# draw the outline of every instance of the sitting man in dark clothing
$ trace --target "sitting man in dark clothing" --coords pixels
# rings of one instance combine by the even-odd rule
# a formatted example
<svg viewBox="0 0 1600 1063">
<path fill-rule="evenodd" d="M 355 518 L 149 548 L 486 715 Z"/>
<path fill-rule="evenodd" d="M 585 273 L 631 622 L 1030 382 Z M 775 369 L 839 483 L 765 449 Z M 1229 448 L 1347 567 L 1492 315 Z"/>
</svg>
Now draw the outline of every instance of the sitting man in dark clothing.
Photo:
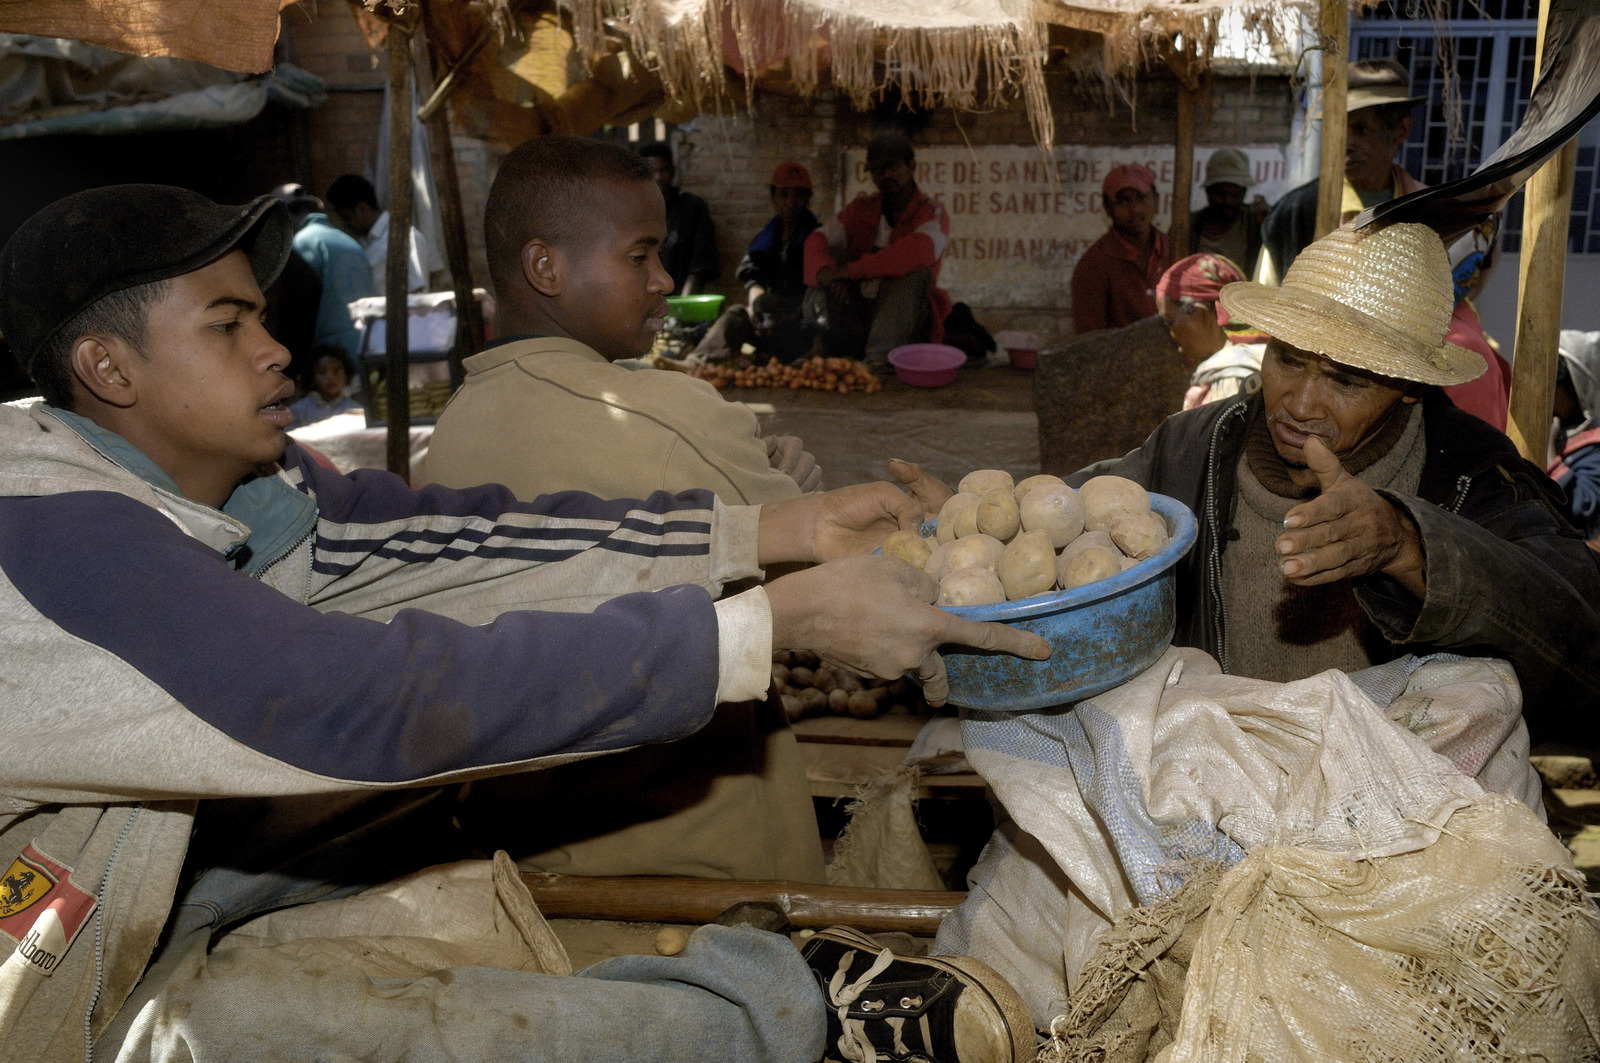
<svg viewBox="0 0 1600 1063">
<path fill-rule="evenodd" d="M 792 161 L 777 165 L 768 187 L 776 214 L 752 241 L 735 273 L 747 292 L 746 305 L 729 307 L 710 328 L 695 349 L 697 355 L 715 361 L 737 356 L 745 344 L 753 346 L 758 354 L 788 362 L 810 355 L 818 329 L 814 322 L 804 322 L 802 313 L 807 289 L 804 278 L 804 247 L 807 237 L 821 224 L 809 208 L 813 188 L 811 176 L 803 164 Z"/>
<path fill-rule="evenodd" d="M 720 275 L 720 265 L 715 229 L 705 199 L 677 188 L 675 166 L 670 145 L 655 141 L 640 148 L 639 155 L 644 158 L 665 201 L 668 236 L 659 250 L 660 262 L 674 281 L 674 295 L 691 295 L 700 292 L 706 283 L 717 280 Z"/>
<path fill-rule="evenodd" d="M 1260 392 L 1169 416 L 1138 450 L 1067 477 L 1075 487 L 1098 473 L 1124 476 L 1183 502 L 1197 515 L 1199 538 L 1177 569 L 1177 645 L 1203 648 L 1229 673 L 1274 681 L 1297 680 L 1331 669 L 1355 671 L 1405 653 L 1445 652 L 1503 658 L 1515 669 L 1531 739 L 1600 748 L 1600 563 L 1564 516 L 1562 495 L 1542 470 L 1523 459 L 1505 436 L 1451 404 L 1439 388 L 1471 380 L 1486 371 L 1482 355 L 1444 340 L 1454 302 L 1448 259 L 1438 235 L 1423 225 L 1394 225 L 1370 234 L 1340 229 L 1303 249 L 1279 288 L 1241 281 L 1223 287 L 1219 300 L 1230 316 L 1269 333 Z M 913 466 L 892 469 L 927 505 L 939 498 Z"/>
<path fill-rule="evenodd" d="M 811 175 L 803 164 L 791 161 L 778 164 L 772 175 L 769 190 L 776 214 L 752 241 L 738 267 L 736 277 L 745 286 L 748 307 L 753 311 L 761 294 L 776 295 L 798 304 L 804 299 L 806 288 L 804 276 L 804 247 L 807 237 L 821 224 L 809 208 L 813 189 Z"/>
</svg>

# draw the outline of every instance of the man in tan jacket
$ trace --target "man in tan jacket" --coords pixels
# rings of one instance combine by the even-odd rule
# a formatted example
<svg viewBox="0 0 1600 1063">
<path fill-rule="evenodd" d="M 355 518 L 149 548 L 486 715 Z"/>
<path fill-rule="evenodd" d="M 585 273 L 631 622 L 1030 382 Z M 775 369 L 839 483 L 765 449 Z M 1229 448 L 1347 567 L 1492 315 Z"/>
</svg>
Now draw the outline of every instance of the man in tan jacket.
<svg viewBox="0 0 1600 1063">
<path fill-rule="evenodd" d="M 503 340 L 467 361 L 468 378 L 440 416 L 430 447 L 427 478 L 452 488 L 491 482 L 508 485 L 520 499 L 571 489 L 611 498 L 708 488 L 729 504 L 762 504 L 792 498 L 820 483 L 820 472 L 795 439 L 764 441 L 748 408 L 724 400 L 708 383 L 677 373 L 627 369 L 611 363 L 647 353 L 666 311 L 664 297 L 673 287 L 657 256 L 666 232 L 662 198 L 639 156 L 596 140 L 550 136 L 523 144 L 503 161 L 485 209 L 486 239 Z M 780 708 L 743 703 L 723 706 L 709 727 L 687 739 L 532 775 L 479 784 L 464 822 L 484 843 L 512 850 L 525 868 L 588 874 L 678 874 L 821 881 L 822 854 L 803 764 Z M 527 817 L 529 807 L 560 808 L 559 815 Z"/>
</svg>

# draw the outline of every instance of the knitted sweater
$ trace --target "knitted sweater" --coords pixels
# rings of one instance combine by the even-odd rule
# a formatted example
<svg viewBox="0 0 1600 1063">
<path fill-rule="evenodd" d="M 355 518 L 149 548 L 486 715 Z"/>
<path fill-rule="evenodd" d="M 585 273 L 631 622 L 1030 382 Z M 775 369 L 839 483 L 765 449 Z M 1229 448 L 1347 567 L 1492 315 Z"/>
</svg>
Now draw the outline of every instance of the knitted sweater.
<svg viewBox="0 0 1600 1063">
<path fill-rule="evenodd" d="M 1252 438 L 1238 458 L 1238 487 L 1232 504 L 1229 537 L 1239 536 L 1222 555 L 1222 582 L 1229 605 L 1229 634 L 1234 674 L 1281 682 L 1301 679 L 1332 668 L 1353 671 L 1390 659 L 1393 650 L 1357 601 L 1351 580 L 1313 586 L 1297 586 L 1277 575 L 1279 559 L 1273 548 L 1288 512 L 1306 499 L 1283 494 L 1290 487 L 1272 474 L 1270 448 L 1252 445 L 1265 431 L 1263 418 L 1251 426 Z M 1384 432 L 1367 447 L 1371 463 L 1356 471 L 1354 461 L 1346 468 L 1374 489 L 1416 494 L 1427 448 L 1420 407 L 1412 406 L 1408 417 L 1397 419 L 1398 439 L 1387 447 Z"/>
</svg>

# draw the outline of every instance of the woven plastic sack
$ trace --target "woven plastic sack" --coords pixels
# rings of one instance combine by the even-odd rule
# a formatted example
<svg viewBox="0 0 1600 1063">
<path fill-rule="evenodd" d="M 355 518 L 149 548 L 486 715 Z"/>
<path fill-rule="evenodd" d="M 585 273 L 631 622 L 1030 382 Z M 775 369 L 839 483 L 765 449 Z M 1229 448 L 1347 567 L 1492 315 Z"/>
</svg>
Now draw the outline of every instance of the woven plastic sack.
<svg viewBox="0 0 1600 1063">
<path fill-rule="evenodd" d="M 1252 853 L 1220 880 L 1189 966 L 1176 1042 L 1155 1058 L 1162 1063 L 1379 1060 L 1432 1061 L 1534 1059 L 1555 1063 L 1600 1060 L 1600 917 L 1565 849 L 1522 804 L 1493 792 L 1454 814 L 1435 842 L 1420 850 L 1364 861 L 1301 847 L 1267 847 Z"/>
<path fill-rule="evenodd" d="M 1496 783 L 1536 802 L 1515 680 L 1503 662 L 1407 659 L 1351 676 L 1335 670 L 1288 685 L 1223 675 L 1209 655 L 1174 647 L 1153 667 L 1121 687 L 1072 707 L 1020 714 L 970 712 L 962 725 L 967 757 L 989 784 L 1008 815 L 969 877 L 969 899 L 942 925 L 935 949 L 972 955 L 996 968 L 1017 987 L 1041 1027 L 1059 1013 L 1104 930 L 1121 915 L 1169 896 L 1182 886 L 1188 865 L 1231 866 L 1261 845 L 1303 845 L 1358 860 L 1411 852 L 1430 844 L 1451 815 L 1483 795 L 1472 774 L 1493 765 Z M 1432 752 L 1420 738 L 1386 718 L 1365 687 L 1451 753 L 1451 760 Z"/>
<path fill-rule="evenodd" d="M 850 819 L 834 848 L 833 858 L 825 868 L 829 885 L 895 889 L 940 890 L 945 888 L 915 819 L 914 800 L 921 774 L 914 766 L 886 772 L 861 787 L 845 810 Z"/>
</svg>

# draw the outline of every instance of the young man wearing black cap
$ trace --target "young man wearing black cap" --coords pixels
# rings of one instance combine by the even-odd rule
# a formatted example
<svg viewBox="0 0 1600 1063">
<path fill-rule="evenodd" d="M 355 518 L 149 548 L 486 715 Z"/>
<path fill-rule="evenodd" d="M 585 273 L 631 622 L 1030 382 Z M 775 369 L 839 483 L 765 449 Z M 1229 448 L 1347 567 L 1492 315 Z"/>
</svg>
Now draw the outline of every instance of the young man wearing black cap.
<svg viewBox="0 0 1600 1063">
<path fill-rule="evenodd" d="M 901 961 L 849 932 L 819 934 L 802 961 L 784 938 L 745 928 L 706 928 L 680 957 L 627 957 L 563 978 L 564 957 L 510 876 L 470 863 L 363 894 L 361 890 L 450 855 L 450 793 L 439 785 L 673 736 L 699 727 L 719 699 L 761 696 L 772 644 L 813 648 L 844 665 L 888 676 L 915 668 L 939 699 L 943 641 L 1043 655 L 1042 642 L 999 625 L 972 625 L 931 607 L 932 583 L 891 558 L 833 560 L 714 604 L 708 591 L 780 560 L 816 561 L 867 551 L 887 530 L 919 521 L 919 507 L 877 486 L 764 507 L 724 507 L 703 493 L 614 503 L 572 494 L 519 504 L 500 488 L 414 492 L 388 474 L 335 475 L 286 442 L 286 354 L 261 327 L 262 293 L 290 251 L 287 215 L 273 199 L 224 208 L 185 190 L 145 185 L 90 190 L 59 201 L 24 223 L 0 254 L 0 326 L 45 392 L 45 403 L 0 410 L 0 711 L 2 937 L 21 957 L 0 980 L 0 1032 L 31 1059 L 318 1058 L 700 1058 L 709 1043 L 738 1058 L 816 1059 L 826 1036 L 854 1046 L 897 1042 L 879 1003 L 883 978 L 912 980 L 923 1004 L 888 1009 L 923 1054 L 949 1060 L 974 1018 L 1017 1059 L 1031 1041 L 994 976 L 962 961 Z M 545 601 L 583 613 L 520 612 Z"/>
<path fill-rule="evenodd" d="M 805 278 L 808 286 L 822 290 L 827 297 L 827 327 L 823 341 L 830 344 L 829 354 L 861 358 L 874 368 L 883 368 L 893 347 L 920 341 L 941 342 L 951 306 L 950 296 L 936 285 L 944 250 L 948 242 L 949 220 L 944 208 L 920 191 L 915 180 L 915 156 L 910 140 L 898 129 L 875 134 L 867 148 L 866 167 L 878 193 L 860 195 L 808 238 L 805 247 Z"/>
</svg>

